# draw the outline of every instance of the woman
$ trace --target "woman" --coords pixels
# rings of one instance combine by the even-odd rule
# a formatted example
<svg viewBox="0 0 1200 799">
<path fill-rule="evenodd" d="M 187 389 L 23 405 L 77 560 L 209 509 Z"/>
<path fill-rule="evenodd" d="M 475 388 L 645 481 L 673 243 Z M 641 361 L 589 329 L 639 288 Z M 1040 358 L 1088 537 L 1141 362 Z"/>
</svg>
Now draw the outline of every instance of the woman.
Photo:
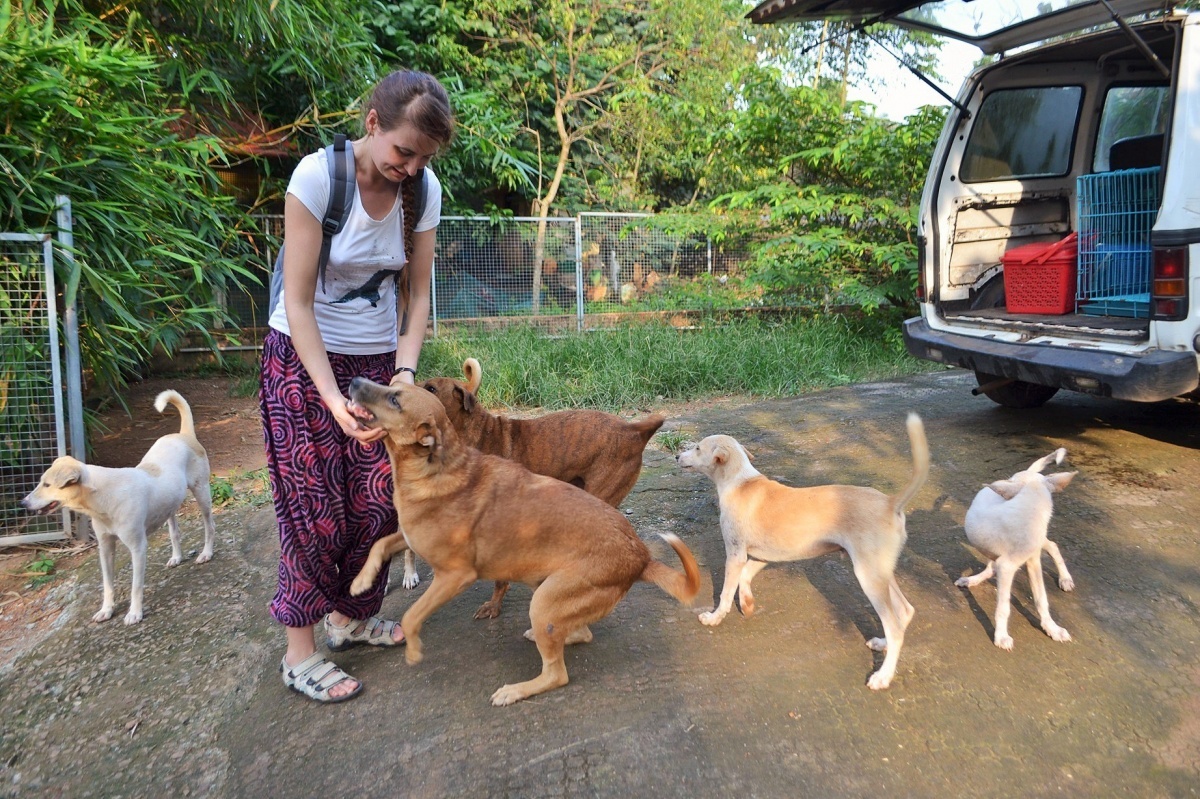
<svg viewBox="0 0 1200 799">
<path fill-rule="evenodd" d="M 435 237 L 441 209 L 440 182 L 427 167 L 424 211 L 414 208 L 414 177 L 453 137 L 454 121 L 445 89 L 430 75 L 408 70 L 391 73 L 375 87 L 364 109 L 364 136 L 352 142 L 357 193 L 344 227 L 332 237 L 327 267 L 317 267 L 330 182 L 324 149 L 303 159 L 290 180 L 286 197 L 282 295 L 270 318 L 263 349 L 261 406 L 267 457 L 281 541 L 278 590 L 271 604 L 271 615 L 286 628 L 287 648 L 280 667 L 287 686 L 320 702 L 342 702 L 359 694 L 362 684 L 322 656 L 316 648 L 315 625 L 323 617 L 328 647 L 336 652 L 352 645 L 397 646 L 405 640 L 397 622 L 378 618 L 386 575 L 363 596 L 350 597 L 349 587 L 376 539 L 397 531 L 390 470 L 380 431 L 364 428 L 347 409 L 348 382 L 357 375 L 384 383 L 395 380 L 413 383 L 428 318 Z M 406 242 L 401 221 L 403 213 L 420 215 L 410 240 Z M 397 322 L 407 313 L 407 329 Z"/>
</svg>

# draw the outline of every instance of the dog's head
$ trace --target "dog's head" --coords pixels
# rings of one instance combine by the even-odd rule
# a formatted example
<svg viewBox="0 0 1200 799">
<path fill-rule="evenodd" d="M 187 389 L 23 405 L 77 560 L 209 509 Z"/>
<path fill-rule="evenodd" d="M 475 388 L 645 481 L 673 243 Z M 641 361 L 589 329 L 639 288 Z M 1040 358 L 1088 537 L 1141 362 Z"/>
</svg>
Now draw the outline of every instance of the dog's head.
<svg viewBox="0 0 1200 799">
<path fill-rule="evenodd" d="M 725 435 L 713 435 L 705 438 L 677 455 L 677 461 L 683 469 L 695 469 L 717 481 L 724 475 L 737 473 L 746 468 L 751 468 L 749 462 L 753 459 L 749 452 L 733 437 Z"/>
<path fill-rule="evenodd" d="M 464 361 L 463 368 L 466 382 L 446 377 L 431 378 L 418 385 L 433 394 L 441 401 L 451 422 L 457 429 L 461 429 L 466 418 L 472 415 L 477 405 L 476 394 L 481 384 L 481 369 L 478 361 L 471 357 Z"/>
<path fill-rule="evenodd" d="M 1012 499 L 1026 487 L 1043 485 L 1050 494 L 1060 492 L 1068 486 L 1078 472 L 1067 472 L 1044 475 L 1040 473 L 1051 463 L 1061 464 L 1067 454 L 1065 448 L 1059 448 L 1052 453 L 1033 462 L 1027 469 L 1017 473 L 1007 480 L 996 481 L 987 486 L 1006 500 Z"/>
<path fill-rule="evenodd" d="M 82 507 L 79 499 L 84 490 L 85 464 L 72 457 L 64 456 L 56 459 L 42 476 L 37 487 L 21 500 L 21 504 L 26 510 L 42 515 L 51 513 L 62 507 L 78 510 Z"/>
<path fill-rule="evenodd" d="M 444 407 L 436 397 L 422 388 L 403 383 L 387 386 L 376 383 L 362 377 L 355 377 L 350 385 L 348 410 L 365 426 L 384 430 L 387 434 L 386 441 L 389 451 L 415 449 L 431 461 L 444 447 L 449 424 Z"/>
</svg>

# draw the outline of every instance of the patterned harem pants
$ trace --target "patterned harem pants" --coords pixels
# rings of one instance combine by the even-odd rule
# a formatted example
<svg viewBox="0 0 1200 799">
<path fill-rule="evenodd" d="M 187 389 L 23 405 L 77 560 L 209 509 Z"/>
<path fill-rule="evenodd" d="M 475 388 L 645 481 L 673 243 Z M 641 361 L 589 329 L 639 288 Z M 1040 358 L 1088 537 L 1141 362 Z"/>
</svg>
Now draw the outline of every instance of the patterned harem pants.
<svg viewBox="0 0 1200 799">
<path fill-rule="evenodd" d="M 365 446 L 345 434 L 322 400 L 287 335 L 271 329 L 263 342 L 260 404 L 269 474 L 279 528 L 281 550 L 278 588 L 270 607 L 271 616 L 287 627 L 302 627 L 314 624 L 333 609 L 361 621 L 380 611 L 387 579 L 387 566 L 370 591 L 352 598 L 348 590 L 375 541 L 398 530 L 390 465 L 383 442 Z M 329 353 L 329 360 L 341 392 L 346 396 L 351 379 L 359 375 L 386 385 L 394 367 L 394 353 L 364 356 Z"/>
</svg>

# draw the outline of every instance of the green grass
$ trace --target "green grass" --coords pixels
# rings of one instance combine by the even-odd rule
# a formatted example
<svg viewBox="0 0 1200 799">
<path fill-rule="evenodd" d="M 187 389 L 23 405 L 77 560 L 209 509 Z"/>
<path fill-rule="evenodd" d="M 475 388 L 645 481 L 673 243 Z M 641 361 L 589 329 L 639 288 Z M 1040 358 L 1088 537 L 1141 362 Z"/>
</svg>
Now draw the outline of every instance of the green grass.
<svg viewBox="0 0 1200 799">
<path fill-rule="evenodd" d="M 626 325 L 613 330 L 550 336 L 532 327 L 516 326 L 502 330 L 472 333 L 457 331 L 427 341 L 421 357 L 420 376 L 461 376 L 464 358 L 478 358 L 484 374 L 480 398 L 485 405 L 552 409 L 586 407 L 615 411 L 651 408 L 659 402 L 692 400 L 736 393 L 764 397 L 789 396 L 841 385 L 927 371 L 930 366 L 907 355 L 898 332 L 899 318 L 883 314 L 867 318 L 836 316 L 771 320 L 751 317 L 729 321 L 707 320 L 686 331 L 663 324 Z"/>
</svg>

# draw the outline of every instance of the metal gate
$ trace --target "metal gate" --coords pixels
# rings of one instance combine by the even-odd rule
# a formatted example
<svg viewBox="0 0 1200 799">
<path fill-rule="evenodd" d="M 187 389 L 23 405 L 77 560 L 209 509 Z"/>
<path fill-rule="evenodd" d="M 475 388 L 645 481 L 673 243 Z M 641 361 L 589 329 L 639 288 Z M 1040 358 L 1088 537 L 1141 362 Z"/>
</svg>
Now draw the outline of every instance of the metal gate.
<svg viewBox="0 0 1200 799">
<path fill-rule="evenodd" d="M 24 509 L 19 501 L 37 486 L 40 477 L 56 457 L 66 454 L 64 396 L 60 356 L 54 266 L 54 245 L 50 234 L 0 233 L 0 545 L 62 539 L 70 534 L 70 517 L 66 509 L 46 516 L 33 515 Z"/>
</svg>

